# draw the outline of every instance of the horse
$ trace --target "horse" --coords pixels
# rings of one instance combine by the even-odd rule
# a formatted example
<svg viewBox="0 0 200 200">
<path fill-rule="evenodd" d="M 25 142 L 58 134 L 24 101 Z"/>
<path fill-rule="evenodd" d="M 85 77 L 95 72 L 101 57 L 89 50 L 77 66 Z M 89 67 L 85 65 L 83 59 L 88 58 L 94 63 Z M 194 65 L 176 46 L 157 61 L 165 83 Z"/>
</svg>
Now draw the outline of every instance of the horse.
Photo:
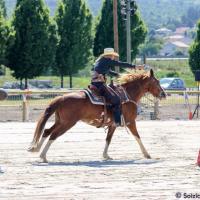
<svg viewBox="0 0 200 200">
<path fill-rule="evenodd" d="M 42 162 L 48 162 L 46 156 L 47 152 L 52 144 L 58 137 L 62 135 L 72 127 L 79 121 L 82 121 L 93 126 L 99 127 L 102 116 L 101 117 L 102 113 L 105 109 L 103 105 L 96 105 L 92 104 L 90 100 L 86 94 L 80 90 L 76 92 L 72 92 L 59 97 L 55 97 L 45 110 L 38 121 L 35 131 L 33 139 L 28 151 L 33 152 L 39 152 L 45 140 L 49 137 L 49 139 L 42 151 L 40 155 Z M 155 78 L 153 70 L 151 68 L 150 72 L 138 73 L 132 73 L 122 74 L 119 79 L 120 86 L 126 91 L 129 101 L 124 103 L 121 108 L 125 123 L 128 128 L 136 140 L 139 145 L 142 152 L 145 158 L 150 159 L 151 157 L 145 148 L 142 142 L 139 134 L 136 127 L 137 107 L 138 102 L 145 93 L 149 92 L 155 97 L 161 99 L 166 97 L 166 95 L 159 82 L 160 81 Z M 107 125 L 108 129 L 107 134 L 105 147 L 103 153 L 103 159 L 111 159 L 108 153 L 108 149 L 111 142 L 112 137 L 116 129 L 113 117 L 112 111 L 108 111 L 107 114 L 110 121 Z M 55 121 L 52 127 L 44 130 L 46 123 L 50 117 L 55 113 Z"/>
</svg>

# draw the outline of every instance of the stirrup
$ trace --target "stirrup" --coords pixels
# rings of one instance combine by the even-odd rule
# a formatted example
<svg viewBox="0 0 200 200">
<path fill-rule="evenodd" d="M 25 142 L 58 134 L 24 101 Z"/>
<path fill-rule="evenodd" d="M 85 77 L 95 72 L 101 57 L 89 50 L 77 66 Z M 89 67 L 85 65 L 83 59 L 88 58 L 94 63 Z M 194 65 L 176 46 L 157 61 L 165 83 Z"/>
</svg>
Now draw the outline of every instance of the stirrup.
<svg viewBox="0 0 200 200">
<path fill-rule="evenodd" d="M 121 127 L 121 124 L 120 123 L 116 123 L 115 121 L 114 125 L 116 128 L 119 127 Z"/>
<path fill-rule="evenodd" d="M 114 125 L 116 127 L 125 127 L 125 121 L 123 115 L 121 115 L 121 122 L 115 122 Z"/>
</svg>

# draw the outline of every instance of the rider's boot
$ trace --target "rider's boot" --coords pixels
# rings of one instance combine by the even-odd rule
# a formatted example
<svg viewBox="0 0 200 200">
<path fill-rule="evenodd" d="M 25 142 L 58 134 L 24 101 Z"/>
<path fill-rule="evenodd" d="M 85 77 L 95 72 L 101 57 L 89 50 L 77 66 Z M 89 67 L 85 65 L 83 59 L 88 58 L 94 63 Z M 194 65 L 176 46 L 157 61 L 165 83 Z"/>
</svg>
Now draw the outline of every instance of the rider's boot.
<svg viewBox="0 0 200 200">
<path fill-rule="evenodd" d="M 113 112 L 114 116 L 115 126 L 117 127 L 122 126 L 121 115 L 120 109 L 115 109 Z"/>
</svg>

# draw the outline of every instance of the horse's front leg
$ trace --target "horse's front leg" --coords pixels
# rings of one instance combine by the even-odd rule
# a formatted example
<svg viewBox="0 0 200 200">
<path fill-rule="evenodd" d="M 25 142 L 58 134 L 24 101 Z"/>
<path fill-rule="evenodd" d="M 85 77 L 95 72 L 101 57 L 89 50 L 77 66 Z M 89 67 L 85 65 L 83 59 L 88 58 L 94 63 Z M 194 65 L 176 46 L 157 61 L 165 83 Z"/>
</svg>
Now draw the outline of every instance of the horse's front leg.
<svg viewBox="0 0 200 200">
<path fill-rule="evenodd" d="M 115 126 L 109 126 L 107 134 L 105 147 L 103 153 L 103 158 L 107 160 L 111 159 L 113 158 L 109 157 L 108 153 L 108 149 L 113 135 L 116 128 Z"/>
<path fill-rule="evenodd" d="M 140 147 L 141 150 L 145 158 L 150 159 L 151 159 L 151 157 L 144 146 L 141 140 L 137 130 L 135 120 L 134 122 L 128 125 L 128 127 L 131 132 L 135 138 Z"/>
</svg>

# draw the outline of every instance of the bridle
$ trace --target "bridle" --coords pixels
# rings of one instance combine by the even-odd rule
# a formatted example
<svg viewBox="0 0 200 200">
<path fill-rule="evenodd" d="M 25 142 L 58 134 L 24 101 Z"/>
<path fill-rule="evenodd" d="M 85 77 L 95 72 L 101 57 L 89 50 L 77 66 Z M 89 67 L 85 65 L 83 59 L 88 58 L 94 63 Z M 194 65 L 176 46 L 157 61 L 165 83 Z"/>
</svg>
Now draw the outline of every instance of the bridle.
<svg viewBox="0 0 200 200">
<path fill-rule="evenodd" d="M 128 100 L 129 101 L 122 103 L 124 104 L 129 102 L 135 104 L 137 106 L 138 106 L 137 102 L 131 99 L 131 98 L 129 94 L 125 88 L 121 86 L 120 86 L 122 89 L 124 93 Z M 150 80 L 152 81 L 153 84 L 155 82 L 156 87 L 159 88 L 159 85 L 157 84 L 155 79 Z M 146 92 L 145 93 L 147 92 L 152 93 L 150 92 L 151 88 L 152 87 L 145 88 Z M 151 99 L 146 96 L 145 97 L 145 98 L 152 102 L 154 102 L 156 101 Z M 159 95 L 160 96 L 156 98 L 162 97 L 161 96 L 162 90 Z M 137 85 L 139 86 L 140 89 L 141 87 L 141 85 Z"/>
<path fill-rule="evenodd" d="M 154 82 L 156 86 L 159 90 L 160 92 L 160 93 L 158 97 L 156 98 L 159 98 L 163 96 L 161 95 L 163 91 L 163 90 L 160 85 L 155 82 L 158 81 L 154 78 L 155 79 L 151 80 L 153 85 Z M 147 92 L 150 92 L 151 88 L 151 87 L 152 86 L 148 87 Z M 161 88 L 161 92 L 160 90 Z"/>
</svg>

